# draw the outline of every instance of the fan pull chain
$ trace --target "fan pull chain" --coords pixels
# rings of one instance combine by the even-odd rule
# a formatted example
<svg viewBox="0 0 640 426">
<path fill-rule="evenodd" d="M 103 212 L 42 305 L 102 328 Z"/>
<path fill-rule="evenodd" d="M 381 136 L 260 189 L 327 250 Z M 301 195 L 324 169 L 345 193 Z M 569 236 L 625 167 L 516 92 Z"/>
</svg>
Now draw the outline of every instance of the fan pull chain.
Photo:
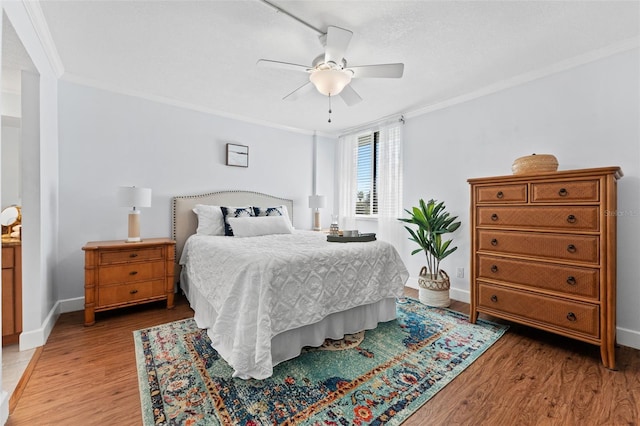
<svg viewBox="0 0 640 426">
<path fill-rule="evenodd" d="M 330 92 L 328 96 L 329 98 L 329 108 L 328 112 L 329 114 L 328 123 L 331 123 L 331 115 L 332 111 L 331 106 L 331 96 Z"/>
</svg>

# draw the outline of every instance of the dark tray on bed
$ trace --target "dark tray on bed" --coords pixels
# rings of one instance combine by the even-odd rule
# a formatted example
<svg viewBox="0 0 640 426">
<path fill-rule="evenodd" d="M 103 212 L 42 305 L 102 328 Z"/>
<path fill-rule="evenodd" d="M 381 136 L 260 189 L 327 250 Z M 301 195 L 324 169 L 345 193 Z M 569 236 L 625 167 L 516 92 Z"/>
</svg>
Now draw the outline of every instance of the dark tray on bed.
<svg viewBox="0 0 640 426">
<path fill-rule="evenodd" d="M 333 236 L 329 235 L 327 237 L 327 242 L 338 242 L 342 243 L 353 242 L 368 242 L 376 240 L 376 233 L 363 233 L 356 237 Z"/>
</svg>

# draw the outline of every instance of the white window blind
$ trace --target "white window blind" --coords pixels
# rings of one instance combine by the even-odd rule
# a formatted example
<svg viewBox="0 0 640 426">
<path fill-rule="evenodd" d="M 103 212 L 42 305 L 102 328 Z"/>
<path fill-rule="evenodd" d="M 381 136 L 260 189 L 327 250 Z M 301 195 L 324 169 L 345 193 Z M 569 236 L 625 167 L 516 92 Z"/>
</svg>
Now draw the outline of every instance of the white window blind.
<svg viewBox="0 0 640 426">
<path fill-rule="evenodd" d="M 357 168 L 357 191 L 355 211 L 356 215 L 377 215 L 378 211 L 378 190 L 379 150 L 379 141 L 378 132 L 372 132 L 358 137 Z"/>
</svg>

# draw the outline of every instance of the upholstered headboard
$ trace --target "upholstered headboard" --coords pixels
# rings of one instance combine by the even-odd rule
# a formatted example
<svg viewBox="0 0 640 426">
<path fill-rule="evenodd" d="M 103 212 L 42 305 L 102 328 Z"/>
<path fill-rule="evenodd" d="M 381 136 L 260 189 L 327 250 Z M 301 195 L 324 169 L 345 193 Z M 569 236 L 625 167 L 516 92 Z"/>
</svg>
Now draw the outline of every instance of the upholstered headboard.
<svg viewBox="0 0 640 426">
<path fill-rule="evenodd" d="M 293 200 L 281 198 L 261 193 L 248 191 L 222 191 L 202 194 L 182 196 L 177 196 L 173 198 L 172 214 L 172 237 L 176 242 L 176 264 L 180 259 L 184 245 L 189 236 L 196 233 L 197 225 L 197 216 L 192 210 L 196 204 L 214 205 L 221 206 L 242 206 L 271 207 L 279 205 L 285 205 L 288 211 L 291 222 L 293 223 Z"/>
</svg>

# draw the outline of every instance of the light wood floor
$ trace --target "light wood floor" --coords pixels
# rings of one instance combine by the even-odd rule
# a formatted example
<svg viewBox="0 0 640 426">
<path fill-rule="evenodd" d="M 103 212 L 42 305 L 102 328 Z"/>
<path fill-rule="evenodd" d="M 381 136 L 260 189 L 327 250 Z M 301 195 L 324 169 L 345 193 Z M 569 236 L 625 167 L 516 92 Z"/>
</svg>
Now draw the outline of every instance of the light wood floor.
<svg viewBox="0 0 640 426">
<path fill-rule="evenodd" d="M 618 371 L 611 371 L 601 366 L 597 347 L 512 324 L 509 331 L 481 357 L 428 402 L 404 424 L 409 425 L 638 425 L 640 405 L 640 351 L 622 347 L 617 352 Z M 63 314 L 57 322 L 14 411 L 10 416 L 7 425 L 118 425 L 139 425 L 141 417 L 132 330 L 194 316 L 183 297 L 178 297 L 175 310 L 167 310 L 159 303 L 99 314 L 95 326 L 83 327 L 83 312 Z M 451 308 L 468 314 L 468 304 L 455 301 Z M 406 294 L 416 297 L 416 291 L 408 289 Z"/>
</svg>

